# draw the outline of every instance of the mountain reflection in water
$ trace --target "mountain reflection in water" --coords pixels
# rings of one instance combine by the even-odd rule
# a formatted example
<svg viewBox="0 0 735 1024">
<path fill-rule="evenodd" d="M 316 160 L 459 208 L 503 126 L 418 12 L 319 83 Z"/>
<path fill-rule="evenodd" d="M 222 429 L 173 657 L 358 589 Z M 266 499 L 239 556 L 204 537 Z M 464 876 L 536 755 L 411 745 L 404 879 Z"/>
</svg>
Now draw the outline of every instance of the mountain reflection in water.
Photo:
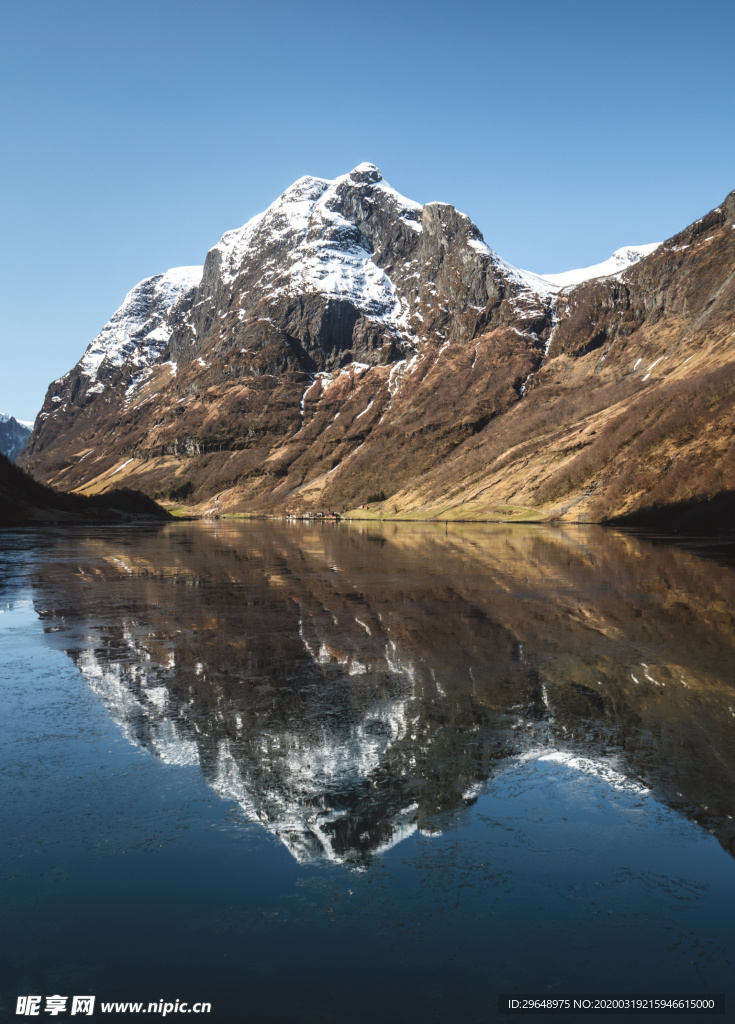
<svg viewBox="0 0 735 1024">
<path fill-rule="evenodd" d="M 579 772 L 602 775 L 612 785 L 652 795 L 714 833 L 729 852 L 735 852 L 734 642 L 735 572 L 689 552 L 599 528 L 465 527 L 376 526 L 221 522 L 170 525 L 150 532 L 109 530 L 57 539 L 42 558 L 34 599 L 50 638 L 69 654 L 129 740 L 170 763 L 198 765 L 210 787 L 280 838 L 298 861 L 325 858 L 359 868 L 413 832 L 441 833 L 509 758 L 560 760 Z"/>
</svg>

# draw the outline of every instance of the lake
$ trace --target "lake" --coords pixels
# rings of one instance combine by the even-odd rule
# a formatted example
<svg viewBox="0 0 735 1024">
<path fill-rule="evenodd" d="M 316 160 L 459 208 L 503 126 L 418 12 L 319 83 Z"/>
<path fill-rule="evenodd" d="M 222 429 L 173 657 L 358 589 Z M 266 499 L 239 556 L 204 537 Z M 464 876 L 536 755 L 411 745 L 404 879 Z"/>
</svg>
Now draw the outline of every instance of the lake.
<svg viewBox="0 0 735 1024">
<path fill-rule="evenodd" d="M 602 528 L 220 521 L 146 527 L 9 531 L 0 536 L 0 634 L 2 646 L 2 1019 L 14 1019 L 18 995 L 95 995 L 98 1001 L 211 1001 L 209 1020 L 261 1022 L 485 1022 L 496 1018 L 498 993 L 729 993 L 735 941 L 735 569 L 731 546 L 677 543 Z"/>
</svg>

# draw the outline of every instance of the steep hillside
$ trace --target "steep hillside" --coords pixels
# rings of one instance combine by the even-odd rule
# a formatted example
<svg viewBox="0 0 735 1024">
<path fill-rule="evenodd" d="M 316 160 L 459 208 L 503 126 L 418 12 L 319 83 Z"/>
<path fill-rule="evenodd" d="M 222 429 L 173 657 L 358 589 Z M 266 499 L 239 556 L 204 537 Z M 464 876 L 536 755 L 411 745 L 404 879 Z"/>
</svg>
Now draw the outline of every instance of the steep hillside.
<svg viewBox="0 0 735 1024">
<path fill-rule="evenodd" d="M 51 387 L 22 463 L 44 480 L 92 494 L 127 482 L 153 495 L 186 501 L 201 512 L 298 512 L 318 508 L 350 509 L 382 490 L 384 514 L 457 518 L 521 517 L 602 520 L 683 504 L 708 505 L 716 495 L 735 491 L 732 449 L 735 310 L 735 193 L 712 213 L 663 245 L 623 249 L 599 266 L 542 278 L 513 268 L 487 247 L 475 225 L 449 205 L 413 203 L 388 186 L 375 166 L 364 164 L 335 181 L 304 177 L 266 211 L 224 238 L 208 253 L 203 271 L 189 267 L 139 284 L 74 369 Z"/>
<path fill-rule="evenodd" d="M 59 492 L 36 481 L 20 468 L 12 464 L 5 456 L 0 454 L 0 527 L 28 526 L 43 523 L 82 523 L 99 522 L 110 523 L 140 520 L 164 520 L 170 518 L 169 514 L 147 495 L 125 488 L 110 491 L 90 497 Z"/>
</svg>

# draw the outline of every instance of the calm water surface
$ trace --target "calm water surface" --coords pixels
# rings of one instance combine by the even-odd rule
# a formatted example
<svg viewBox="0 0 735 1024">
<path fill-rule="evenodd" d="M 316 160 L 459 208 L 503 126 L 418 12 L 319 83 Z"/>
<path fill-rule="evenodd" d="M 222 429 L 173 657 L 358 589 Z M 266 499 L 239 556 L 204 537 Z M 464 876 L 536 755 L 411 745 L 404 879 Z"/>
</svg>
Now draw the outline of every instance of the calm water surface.
<svg viewBox="0 0 735 1024">
<path fill-rule="evenodd" d="M 211 1000 L 213 1022 L 476 1022 L 494 1020 L 498 992 L 727 992 L 733 1005 L 735 874 L 735 571 L 730 560 L 596 528 L 376 526 L 215 522 L 77 532 L 8 532 L 0 540 L 2 735 L 2 1020 L 14 1019 L 17 994 L 96 994 L 98 1000 Z"/>
</svg>

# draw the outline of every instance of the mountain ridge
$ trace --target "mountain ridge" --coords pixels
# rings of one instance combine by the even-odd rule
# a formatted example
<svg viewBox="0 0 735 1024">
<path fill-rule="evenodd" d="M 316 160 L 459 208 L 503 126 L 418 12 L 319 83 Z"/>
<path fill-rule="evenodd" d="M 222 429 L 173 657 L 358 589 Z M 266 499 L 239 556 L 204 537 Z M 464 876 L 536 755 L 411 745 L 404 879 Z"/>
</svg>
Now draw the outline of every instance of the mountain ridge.
<svg viewBox="0 0 735 1024">
<path fill-rule="evenodd" d="M 199 281 L 196 267 L 168 305 L 146 303 L 114 360 L 89 350 L 73 370 L 51 386 L 23 461 L 42 480 L 91 493 L 125 482 L 162 498 L 187 493 L 190 508 L 197 512 L 298 513 L 321 507 L 351 508 L 380 490 L 390 497 L 380 510 L 390 515 L 606 519 L 652 507 L 643 469 L 621 488 L 621 466 L 634 440 L 620 433 L 626 408 L 644 417 L 644 433 L 668 414 L 650 394 L 652 380 L 687 391 L 684 377 L 705 389 L 693 405 L 721 409 L 724 432 L 712 447 L 717 468 L 702 474 L 693 463 L 669 493 L 657 492 L 662 503 L 712 497 L 715 478 L 726 492 L 735 487 L 727 428 L 732 415 L 728 378 L 735 363 L 724 339 L 733 317 L 733 193 L 714 211 L 664 243 L 621 249 L 600 265 L 546 278 L 515 269 L 492 250 L 469 218 L 445 203 L 416 204 L 389 186 L 374 165 L 364 164 L 335 180 L 303 177 L 243 227 L 226 233 L 207 255 Z M 658 437 L 659 460 L 666 473 L 683 452 L 666 451 Z M 691 432 L 686 444 L 701 462 L 700 437 Z M 672 423 L 667 440 L 676 448 L 678 427 Z M 92 358 L 99 359 L 96 378 L 89 375 Z"/>
</svg>

